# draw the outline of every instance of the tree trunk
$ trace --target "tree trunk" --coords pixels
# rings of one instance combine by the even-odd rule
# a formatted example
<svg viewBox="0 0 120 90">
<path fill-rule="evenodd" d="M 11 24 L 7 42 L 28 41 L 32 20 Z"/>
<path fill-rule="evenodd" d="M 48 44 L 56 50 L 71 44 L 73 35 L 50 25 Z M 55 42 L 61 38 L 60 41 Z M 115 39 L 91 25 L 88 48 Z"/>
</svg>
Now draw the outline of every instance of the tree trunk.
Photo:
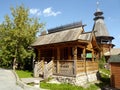
<svg viewBox="0 0 120 90">
<path fill-rule="evenodd" d="M 13 70 L 15 70 L 16 66 L 16 57 L 14 57 L 13 64 Z"/>
</svg>

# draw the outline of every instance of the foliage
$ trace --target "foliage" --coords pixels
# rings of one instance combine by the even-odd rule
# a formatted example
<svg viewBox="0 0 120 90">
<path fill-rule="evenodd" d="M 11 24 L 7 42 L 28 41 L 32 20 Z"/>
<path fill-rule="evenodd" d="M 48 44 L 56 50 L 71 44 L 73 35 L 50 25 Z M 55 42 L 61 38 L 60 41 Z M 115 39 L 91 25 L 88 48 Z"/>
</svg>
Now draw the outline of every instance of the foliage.
<svg viewBox="0 0 120 90">
<path fill-rule="evenodd" d="M 110 70 L 104 69 L 100 69 L 100 71 L 105 73 L 106 74 L 110 75 Z"/>
<path fill-rule="evenodd" d="M 26 63 L 25 64 L 25 60 L 28 60 L 27 63 L 31 62 L 31 56 L 33 56 L 33 50 L 29 50 L 29 47 L 34 40 L 35 40 L 36 36 L 37 33 L 40 32 L 40 29 L 43 28 L 43 23 L 39 23 L 39 19 L 38 18 L 30 17 L 29 13 L 29 9 L 24 7 L 24 5 L 22 5 L 15 8 L 12 7 L 11 10 L 11 16 L 6 15 L 5 18 L 5 19 L 0 26 L 0 57 L 1 58 L 0 62 L 0 66 L 11 67 L 12 67 L 12 65 L 13 61 L 17 62 L 19 67 L 23 69 Z"/>
<path fill-rule="evenodd" d="M 16 71 L 16 72 L 20 79 L 21 78 L 28 78 L 33 77 L 33 73 L 29 71 L 17 70 Z"/>
<path fill-rule="evenodd" d="M 105 57 L 103 55 L 102 57 L 99 61 L 99 68 L 102 69 L 103 69 L 106 62 Z"/>
<path fill-rule="evenodd" d="M 41 89 L 42 88 L 53 90 L 97 90 L 99 88 L 95 85 L 91 85 L 87 88 L 84 88 L 82 87 L 69 84 L 54 84 L 42 82 L 40 84 Z"/>
</svg>

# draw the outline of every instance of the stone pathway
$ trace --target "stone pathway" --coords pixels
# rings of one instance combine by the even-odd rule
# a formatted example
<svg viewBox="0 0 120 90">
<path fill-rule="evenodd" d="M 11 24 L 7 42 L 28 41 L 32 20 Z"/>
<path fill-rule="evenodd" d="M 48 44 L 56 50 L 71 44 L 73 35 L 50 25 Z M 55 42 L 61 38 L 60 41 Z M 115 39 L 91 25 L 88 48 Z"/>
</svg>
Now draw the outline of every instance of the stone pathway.
<svg viewBox="0 0 120 90">
<path fill-rule="evenodd" d="M 0 70 L 0 90 L 24 90 L 22 88 L 17 85 L 16 84 L 16 79 L 14 75 L 11 70 L 1 69 Z"/>
</svg>

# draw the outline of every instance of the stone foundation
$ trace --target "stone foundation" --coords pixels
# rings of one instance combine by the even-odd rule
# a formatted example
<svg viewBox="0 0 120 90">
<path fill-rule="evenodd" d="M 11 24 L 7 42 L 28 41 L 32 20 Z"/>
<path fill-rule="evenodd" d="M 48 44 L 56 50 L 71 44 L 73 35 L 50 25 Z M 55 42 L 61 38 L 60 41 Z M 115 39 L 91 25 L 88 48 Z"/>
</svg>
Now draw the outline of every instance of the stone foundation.
<svg viewBox="0 0 120 90">
<path fill-rule="evenodd" d="M 82 86 L 89 82 L 97 81 L 97 76 L 96 75 L 97 71 L 93 71 L 95 72 L 91 71 L 93 72 L 82 73 L 78 75 L 73 77 L 65 76 L 56 76 L 58 75 L 53 76 L 54 78 L 55 79 L 62 83 L 68 83 L 73 84 L 78 86 Z"/>
</svg>

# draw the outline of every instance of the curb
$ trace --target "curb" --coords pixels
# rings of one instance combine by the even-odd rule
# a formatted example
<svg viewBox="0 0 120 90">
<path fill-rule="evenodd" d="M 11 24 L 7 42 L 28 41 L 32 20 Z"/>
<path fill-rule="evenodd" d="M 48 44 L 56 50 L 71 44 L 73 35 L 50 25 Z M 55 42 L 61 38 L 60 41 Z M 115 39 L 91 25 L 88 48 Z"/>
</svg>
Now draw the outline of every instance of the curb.
<svg viewBox="0 0 120 90">
<path fill-rule="evenodd" d="M 16 84 L 18 85 L 25 90 L 42 90 L 40 88 L 36 88 L 32 86 L 26 84 L 21 81 L 18 76 L 14 70 L 12 70 L 12 71 L 15 76 L 16 80 Z"/>
</svg>

